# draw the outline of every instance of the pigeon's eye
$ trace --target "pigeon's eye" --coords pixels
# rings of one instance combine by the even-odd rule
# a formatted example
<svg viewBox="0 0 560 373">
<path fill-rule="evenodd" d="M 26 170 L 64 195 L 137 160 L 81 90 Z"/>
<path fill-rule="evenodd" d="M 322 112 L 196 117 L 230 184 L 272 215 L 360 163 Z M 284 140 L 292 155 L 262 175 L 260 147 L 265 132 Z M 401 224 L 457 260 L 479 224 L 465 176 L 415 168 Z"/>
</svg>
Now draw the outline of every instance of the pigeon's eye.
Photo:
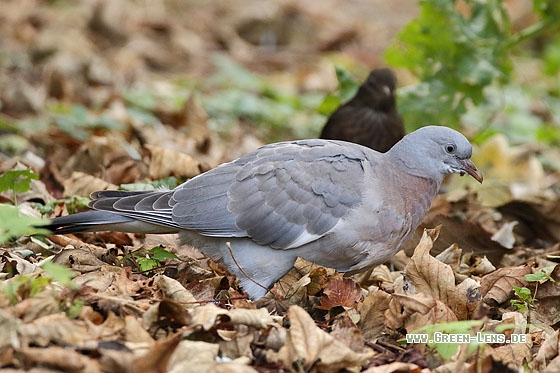
<svg viewBox="0 0 560 373">
<path fill-rule="evenodd" d="M 456 149 L 455 145 L 453 144 L 449 144 L 445 145 L 445 151 L 448 153 L 454 153 Z"/>
</svg>

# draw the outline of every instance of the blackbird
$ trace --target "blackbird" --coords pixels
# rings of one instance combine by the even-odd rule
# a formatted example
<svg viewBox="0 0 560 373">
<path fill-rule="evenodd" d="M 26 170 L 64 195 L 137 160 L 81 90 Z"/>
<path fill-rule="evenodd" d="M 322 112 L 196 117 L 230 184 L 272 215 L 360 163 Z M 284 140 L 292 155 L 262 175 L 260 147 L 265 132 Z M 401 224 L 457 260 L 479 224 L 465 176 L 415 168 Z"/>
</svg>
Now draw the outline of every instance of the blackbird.
<svg viewBox="0 0 560 373">
<path fill-rule="evenodd" d="M 405 131 L 402 119 L 397 112 L 395 98 L 396 77 L 390 69 L 374 69 L 363 84 L 359 88 L 355 96 L 332 113 L 322 131 L 320 138 L 347 141 L 363 145 L 380 152 L 386 152 L 405 135 Z"/>
</svg>

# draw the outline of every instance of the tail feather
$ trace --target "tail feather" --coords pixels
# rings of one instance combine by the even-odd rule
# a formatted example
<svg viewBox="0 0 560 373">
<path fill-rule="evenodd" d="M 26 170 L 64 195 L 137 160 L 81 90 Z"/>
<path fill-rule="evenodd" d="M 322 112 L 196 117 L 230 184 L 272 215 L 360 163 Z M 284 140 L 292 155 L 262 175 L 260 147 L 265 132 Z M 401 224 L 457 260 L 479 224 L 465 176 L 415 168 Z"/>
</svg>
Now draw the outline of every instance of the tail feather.
<svg viewBox="0 0 560 373">
<path fill-rule="evenodd" d="M 116 224 L 129 222 L 133 220 L 133 219 L 122 216 L 116 214 L 103 211 L 88 211 L 86 212 L 59 217 L 52 219 L 49 224 L 41 227 L 47 229 L 56 234 L 61 234 L 87 232 L 102 230 L 98 227 L 108 226 Z"/>
<path fill-rule="evenodd" d="M 148 223 L 114 213 L 110 212 L 93 210 L 76 214 L 55 218 L 50 221 L 50 223 L 40 227 L 51 231 L 55 234 L 79 233 L 86 232 L 109 231 L 117 231 L 133 233 L 176 233 L 178 229 Z"/>
</svg>

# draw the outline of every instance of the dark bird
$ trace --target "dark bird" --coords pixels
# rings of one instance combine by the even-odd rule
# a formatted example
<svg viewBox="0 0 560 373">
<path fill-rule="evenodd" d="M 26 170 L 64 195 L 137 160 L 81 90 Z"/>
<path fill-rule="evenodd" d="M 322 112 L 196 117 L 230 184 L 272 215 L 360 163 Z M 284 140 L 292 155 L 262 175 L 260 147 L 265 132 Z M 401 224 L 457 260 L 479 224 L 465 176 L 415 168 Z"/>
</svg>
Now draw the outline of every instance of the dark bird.
<svg viewBox="0 0 560 373">
<path fill-rule="evenodd" d="M 395 99 L 396 77 L 390 69 L 375 69 L 369 75 L 367 79 L 359 88 L 355 96 L 349 101 L 342 105 L 331 114 L 321 133 L 320 138 L 347 141 L 363 145 L 380 152 L 386 152 L 405 135 L 403 122 L 397 111 Z"/>
<path fill-rule="evenodd" d="M 380 153 L 363 146 L 341 141 L 313 139 L 270 144 L 244 156 L 195 177 L 172 190 L 138 191 L 102 191 L 93 193 L 89 211 L 53 219 L 46 228 L 58 234 L 105 230 L 148 233 L 178 233 L 182 244 L 192 245 L 203 253 L 220 262 L 240 280 L 241 286 L 253 300 L 262 297 L 273 284 L 290 270 L 298 257 L 351 274 L 373 267 L 390 259 L 404 244 L 424 217 L 445 176 L 452 173 L 469 174 L 482 183 L 482 175 L 471 161 L 471 145 L 461 133 L 445 127 L 426 126 L 406 136 L 386 153 Z"/>
</svg>

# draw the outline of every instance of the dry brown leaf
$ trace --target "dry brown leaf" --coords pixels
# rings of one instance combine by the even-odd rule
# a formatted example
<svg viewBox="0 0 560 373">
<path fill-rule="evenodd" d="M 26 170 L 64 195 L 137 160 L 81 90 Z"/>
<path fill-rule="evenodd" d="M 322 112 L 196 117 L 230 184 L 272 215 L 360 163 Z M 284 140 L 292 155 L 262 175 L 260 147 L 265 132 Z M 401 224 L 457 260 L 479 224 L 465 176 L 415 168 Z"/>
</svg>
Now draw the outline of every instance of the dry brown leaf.
<svg viewBox="0 0 560 373">
<path fill-rule="evenodd" d="M 124 336 L 125 341 L 137 343 L 145 343 L 149 345 L 153 344 L 154 340 L 150 334 L 142 327 L 142 323 L 140 321 L 137 317 L 130 315 L 126 315 L 124 321 L 125 321 Z"/>
<path fill-rule="evenodd" d="M 532 361 L 531 341 L 528 339 L 527 344 L 523 343 L 514 343 L 508 344 L 501 346 L 495 347 L 491 353 L 492 358 L 496 361 L 498 361 L 512 368 L 515 368 L 523 366 L 527 363 Z"/>
<path fill-rule="evenodd" d="M 141 356 L 134 358 L 131 367 L 131 372 L 141 372 L 152 373 L 164 372 L 168 370 L 167 368 L 174 351 L 182 339 L 182 333 L 177 333 L 166 338 L 155 341 L 151 346 L 148 351 Z"/>
<path fill-rule="evenodd" d="M 358 326 L 366 339 L 373 339 L 380 336 L 385 327 L 385 312 L 389 307 L 390 295 L 380 290 L 371 292 L 365 297 L 363 301 L 359 303 L 357 308 L 360 315 L 360 319 L 358 323 Z"/>
<path fill-rule="evenodd" d="M 513 231 L 514 227 L 519 223 L 517 221 L 508 222 L 504 223 L 500 229 L 492 235 L 491 239 L 497 242 L 505 248 L 511 249 L 515 243 L 515 237 Z"/>
<path fill-rule="evenodd" d="M 191 178 L 201 173 L 203 168 L 200 162 L 188 154 L 177 151 L 171 149 L 163 148 L 157 145 L 148 144 L 144 146 L 150 151 L 149 172 L 149 177 L 155 180 L 170 176 Z"/>
<path fill-rule="evenodd" d="M 294 362 L 299 361 L 304 369 L 307 370 L 313 367 L 320 372 L 335 372 L 343 368 L 349 369 L 358 368 L 365 364 L 367 360 L 373 357 L 373 352 L 361 353 L 357 353 L 316 326 L 313 320 L 306 311 L 299 307 L 294 305 L 289 308 L 288 313 L 288 317 L 290 321 L 290 328 L 286 339 L 286 343 L 279 351 L 278 356 L 286 368 L 290 368 Z"/>
<path fill-rule="evenodd" d="M 405 270 L 408 282 L 413 286 L 412 293 L 424 293 L 432 296 L 440 300 L 446 304 L 450 304 L 450 297 L 455 289 L 455 279 L 452 268 L 436 259 L 430 255 L 430 251 L 440 229 L 436 230 L 426 230 L 422 238 L 417 246 L 411 259 Z"/>
<path fill-rule="evenodd" d="M 394 362 L 380 366 L 372 367 L 367 369 L 362 373 L 423 373 L 424 371 L 418 365 L 409 363 L 399 362 Z"/>
<path fill-rule="evenodd" d="M 255 337 L 254 333 L 247 328 L 244 327 L 240 328 L 235 328 L 238 330 L 217 330 L 218 334 L 222 339 L 218 341 L 221 354 L 231 359 L 246 358 L 250 361 L 254 359 L 251 346 L 254 341 Z"/>
<path fill-rule="evenodd" d="M 308 295 L 314 295 L 323 289 L 326 284 L 331 280 L 332 276 L 338 276 L 334 270 L 325 268 L 300 258 L 298 258 L 293 268 L 276 283 L 270 292 L 280 299 L 285 299 L 293 304 L 302 304 L 306 302 Z"/>
<path fill-rule="evenodd" d="M 93 253 L 88 250 L 78 249 L 72 247 L 68 247 L 53 257 L 53 263 L 60 264 L 77 271 L 81 273 L 95 271 L 101 267 L 106 265 L 106 263 L 96 257 Z M 101 283 L 105 283 L 107 279 L 105 281 L 101 280 Z"/>
<path fill-rule="evenodd" d="M 239 362 L 223 363 L 217 362 L 219 349 L 219 345 L 205 342 L 182 340 L 175 350 L 169 362 L 168 369 L 168 373 L 197 373 L 201 372 L 218 373 L 257 373 L 255 369 Z"/>
<path fill-rule="evenodd" d="M 157 312 L 154 313 L 154 318 L 153 322 L 159 324 L 157 325 L 163 324 L 164 327 L 170 326 L 176 328 L 183 326 L 189 325 L 193 322 L 191 316 L 184 304 L 179 303 L 169 299 L 163 299 L 159 304 L 157 308 Z M 147 321 L 148 315 L 145 314 L 144 321 Z M 151 306 L 150 310 L 154 310 Z"/>
<path fill-rule="evenodd" d="M 466 319 L 469 314 L 474 311 L 481 297 L 477 290 L 479 286 L 477 282 L 468 278 L 463 281 L 459 286 L 455 286 L 455 276 L 452 268 L 430 255 L 430 249 L 432 248 L 435 238 L 431 238 L 430 235 L 435 237 L 438 231 L 435 230 L 431 232 L 427 230 L 416 248 L 412 257 L 405 269 L 408 282 L 412 285 L 412 291 L 418 293 L 424 293 L 430 295 L 444 303 L 447 307 L 453 311 L 457 318 L 461 320 Z"/>
<path fill-rule="evenodd" d="M 560 266 L 556 265 L 550 275 L 555 280 L 554 282 L 549 280 L 539 285 L 538 290 L 534 297 L 538 300 L 535 304 L 535 309 L 541 319 L 542 319 L 549 325 L 554 325 L 560 321 Z"/>
<path fill-rule="evenodd" d="M 55 343 L 59 345 L 80 345 L 94 338 L 84 321 L 77 320 L 70 320 L 63 314 L 53 314 L 35 320 L 31 323 L 21 325 L 19 331 L 20 335 L 34 345 L 42 346 L 46 346 L 51 343 Z"/>
<path fill-rule="evenodd" d="M 105 181 L 99 178 L 80 172 L 74 171 L 76 172 L 72 172 L 71 176 L 63 181 L 64 191 L 64 196 L 69 197 L 77 195 L 80 196 L 89 197 L 94 191 L 109 190 L 117 190 L 119 186 Z"/>
<path fill-rule="evenodd" d="M 52 287 L 50 287 L 33 297 L 25 299 L 15 305 L 13 310 L 18 317 L 25 322 L 29 322 L 37 319 L 41 317 L 46 316 L 60 312 L 60 305 L 53 295 L 53 291 Z"/>
<path fill-rule="evenodd" d="M 196 304 L 197 301 L 191 293 L 191 292 L 184 288 L 184 286 L 178 281 L 167 276 L 163 275 L 156 275 L 154 278 L 154 284 L 163 292 L 164 296 L 170 299 L 183 304 L 186 308 L 193 308 Z"/>
<path fill-rule="evenodd" d="M 479 291 L 480 284 L 472 278 L 467 277 L 457 286 L 454 292 L 450 295 L 449 302 L 449 306 L 453 311 L 460 321 L 469 319 L 472 314 L 476 309 L 481 301 L 482 297 Z"/>
<path fill-rule="evenodd" d="M 331 327 L 331 331 L 330 335 L 347 346 L 352 350 L 359 353 L 366 353 L 370 351 L 365 345 L 365 340 L 360 330 L 351 318 L 348 311 L 337 316 L 333 322 Z"/>
<path fill-rule="evenodd" d="M 531 265 L 522 265 L 524 266 L 499 268 L 499 269 L 484 276 L 481 280 L 481 285 L 479 290 L 483 297 L 483 301 L 486 303 L 494 303 L 494 305 L 500 304 L 504 302 L 509 298 L 514 285 L 515 286 L 521 287 L 526 285 L 525 275 L 531 273 Z"/>
<path fill-rule="evenodd" d="M 461 249 L 463 253 L 471 252 L 479 256 L 485 256 L 489 258 L 492 263 L 500 263 L 501 259 L 505 253 L 509 251 L 496 242 L 491 240 L 491 234 L 481 227 L 481 223 L 468 220 L 460 220 L 451 214 L 459 208 L 463 208 L 469 211 L 473 210 L 473 215 L 480 212 L 480 209 L 469 205 L 462 207 L 455 207 L 444 214 L 437 214 L 433 215 L 430 211 L 406 246 L 405 251 L 411 255 L 413 251 L 414 247 L 411 243 L 418 242 L 423 234 L 423 229 L 436 226 L 441 226 L 437 241 L 434 242 L 431 252 L 433 255 L 437 255 L 452 245 L 457 244 Z M 491 215 L 485 210 L 481 213 Z"/>
<path fill-rule="evenodd" d="M 404 327 L 409 333 L 426 325 L 444 322 L 449 322 L 458 321 L 456 315 L 444 303 L 425 293 L 420 293 L 411 296 L 399 294 L 393 294 L 388 309 L 385 313 L 386 319 L 385 325 L 390 328 L 395 330 Z"/>
<path fill-rule="evenodd" d="M 10 312 L 8 312 L 4 309 L 0 309 L 0 350 L 8 348 L 13 344 L 16 344 L 16 340 L 20 326 L 21 326 L 22 322 Z"/>
<path fill-rule="evenodd" d="M 466 275 L 474 274 L 477 275 L 484 275 L 494 271 L 497 268 L 485 257 L 481 257 L 476 255 L 472 253 L 466 253 L 461 259 L 461 264 L 459 270 L 460 273 Z"/>
<path fill-rule="evenodd" d="M 82 354 L 72 350 L 55 346 L 51 346 L 48 348 L 38 348 L 30 347 L 22 348 L 21 352 L 25 357 L 28 362 L 49 367 L 67 372 L 86 373 L 94 373 L 101 372 L 97 362 Z"/>
<path fill-rule="evenodd" d="M 344 278 L 342 279 L 334 279 L 328 284 L 324 291 L 324 295 L 321 299 L 320 305 L 316 307 L 320 309 L 329 310 L 334 307 L 340 306 L 350 308 L 355 307 L 357 302 L 361 299 L 362 292 L 360 287 L 351 278 Z"/>
<path fill-rule="evenodd" d="M 205 153 L 210 145 L 211 133 L 208 127 L 208 116 L 201 104 L 194 94 L 191 94 L 189 98 L 185 103 L 182 110 L 182 115 L 184 118 L 184 123 L 187 127 L 189 131 L 188 133 L 189 137 L 195 140 L 197 150 Z"/>
<path fill-rule="evenodd" d="M 537 364 L 536 368 L 541 370 L 546 367 L 554 361 L 556 366 L 560 366 L 559 346 L 560 342 L 559 331 L 557 330 L 551 334 L 547 335 L 545 340 L 539 349 L 536 355 L 535 360 Z"/>
<path fill-rule="evenodd" d="M 265 308 L 253 309 L 237 309 L 227 310 L 219 308 L 211 303 L 209 303 L 202 306 L 196 307 L 192 313 L 192 325 L 201 325 L 204 330 L 209 330 L 218 324 L 224 322 L 232 325 L 241 324 L 261 328 L 266 328 L 275 322 L 272 317 Z"/>
<path fill-rule="evenodd" d="M 462 250 L 458 246 L 457 244 L 453 244 L 446 249 L 442 252 L 435 256 L 436 259 L 445 264 L 450 265 L 456 272 L 459 267 L 460 263 L 462 254 Z"/>
<path fill-rule="evenodd" d="M 40 271 L 40 267 L 36 264 L 29 261 L 23 258 L 16 254 L 0 249 L 0 263 L 4 266 L 11 268 L 15 272 L 14 274 L 26 275 Z"/>
</svg>

